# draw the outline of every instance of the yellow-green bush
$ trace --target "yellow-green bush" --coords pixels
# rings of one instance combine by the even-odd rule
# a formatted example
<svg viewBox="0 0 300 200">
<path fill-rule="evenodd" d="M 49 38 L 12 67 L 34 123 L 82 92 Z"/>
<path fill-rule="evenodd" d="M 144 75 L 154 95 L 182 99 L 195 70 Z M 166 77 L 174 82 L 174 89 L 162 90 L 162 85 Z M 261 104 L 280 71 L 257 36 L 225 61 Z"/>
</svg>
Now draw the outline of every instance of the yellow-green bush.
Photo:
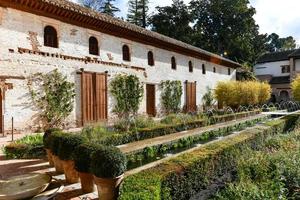
<svg viewBox="0 0 300 200">
<path fill-rule="evenodd" d="M 215 96 L 221 106 L 229 106 L 237 108 L 241 105 L 251 105 L 262 104 L 269 100 L 270 98 L 271 92 L 271 88 L 269 84 L 267 83 L 255 81 L 246 81 L 242 82 L 236 81 L 229 81 L 225 82 L 219 82 L 215 90 Z"/>
<path fill-rule="evenodd" d="M 292 91 L 294 99 L 294 100 L 299 101 L 300 101 L 300 76 L 296 76 L 298 77 L 292 82 Z"/>
</svg>

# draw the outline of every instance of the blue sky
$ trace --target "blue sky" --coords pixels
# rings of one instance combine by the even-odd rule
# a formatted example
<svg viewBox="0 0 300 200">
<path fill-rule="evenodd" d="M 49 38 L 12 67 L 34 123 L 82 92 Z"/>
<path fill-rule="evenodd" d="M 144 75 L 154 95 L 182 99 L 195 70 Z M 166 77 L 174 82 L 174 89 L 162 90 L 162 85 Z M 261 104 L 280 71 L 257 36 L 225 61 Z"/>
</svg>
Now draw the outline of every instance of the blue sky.
<svg viewBox="0 0 300 200">
<path fill-rule="evenodd" d="M 255 16 L 255 18 L 260 27 L 260 33 L 272 33 L 274 32 L 278 34 L 282 37 L 292 36 L 296 39 L 298 44 L 300 44 L 300 14 L 299 10 L 300 6 L 300 0 L 250 0 L 251 5 L 256 8 L 257 13 Z M 172 0 L 150 0 L 150 12 L 154 11 L 156 6 L 164 6 L 172 4 Z M 116 0 L 116 4 L 122 11 L 117 15 L 125 17 L 128 9 L 128 3 L 127 5 L 128 0 Z M 191 0 L 183 0 L 188 4 Z M 76 1 L 78 0 L 71 0 Z"/>
</svg>

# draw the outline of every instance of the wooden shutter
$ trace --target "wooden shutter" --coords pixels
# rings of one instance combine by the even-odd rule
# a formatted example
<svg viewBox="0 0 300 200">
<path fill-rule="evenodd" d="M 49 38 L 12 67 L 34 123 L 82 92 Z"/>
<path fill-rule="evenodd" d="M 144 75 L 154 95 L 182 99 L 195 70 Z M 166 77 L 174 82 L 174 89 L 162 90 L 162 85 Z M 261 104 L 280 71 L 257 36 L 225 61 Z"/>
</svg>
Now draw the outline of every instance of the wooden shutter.
<svg viewBox="0 0 300 200">
<path fill-rule="evenodd" d="M 96 81 L 95 80 L 96 84 L 95 86 L 96 92 L 95 97 L 96 107 L 96 121 L 99 121 L 107 119 L 107 78 L 106 74 L 97 74 L 95 75 Z"/>
<path fill-rule="evenodd" d="M 107 119 L 107 75 L 105 74 L 90 73 L 86 72 L 82 72 L 82 126 L 86 123 L 93 123 L 105 120 Z"/>
<path fill-rule="evenodd" d="M 82 72 L 82 117 L 83 125 L 88 122 L 94 121 L 93 120 L 93 80 L 93 75 L 92 73 L 88 73 Z"/>
</svg>

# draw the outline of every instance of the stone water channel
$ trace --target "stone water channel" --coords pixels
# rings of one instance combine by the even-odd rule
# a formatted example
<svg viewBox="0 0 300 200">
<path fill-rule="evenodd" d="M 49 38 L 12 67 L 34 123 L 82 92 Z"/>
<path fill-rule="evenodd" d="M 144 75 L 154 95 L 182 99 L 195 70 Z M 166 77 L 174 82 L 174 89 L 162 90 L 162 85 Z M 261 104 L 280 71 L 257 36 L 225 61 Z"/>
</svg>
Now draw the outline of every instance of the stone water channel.
<svg viewBox="0 0 300 200">
<path fill-rule="evenodd" d="M 233 135 L 239 134 L 240 131 L 262 124 L 269 120 L 273 120 L 275 117 L 271 119 L 271 115 L 267 114 L 260 114 L 255 116 L 243 118 L 241 119 L 218 124 L 213 125 L 192 130 L 186 131 L 145 140 L 127 144 L 118 146 L 122 152 L 126 154 L 129 159 L 128 166 L 128 171 L 126 172 L 126 176 L 137 173 L 141 171 L 155 166 L 163 162 L 179 155 L 193 151 L 198 148 L 206 144 L 220 140 L 221 140 L 225 137 L 229 137 Z M 187 138 L 200 138 L 202 135 L 212 133 L 219 130 L 224 130 L 220 137 L 214 134 L 205 140 L 196 140 L 189 145 L 183 147 L 171 148 L 167 150 L 162 153 L 157 153 L 151 157 L 143 156 L 147 150 L 152 149 L 158 149 L 167 146 L 171 146 Z M 136 159 L 134 162 L 130 161 L 131 156 L 141 159 Z"/>
</svg>

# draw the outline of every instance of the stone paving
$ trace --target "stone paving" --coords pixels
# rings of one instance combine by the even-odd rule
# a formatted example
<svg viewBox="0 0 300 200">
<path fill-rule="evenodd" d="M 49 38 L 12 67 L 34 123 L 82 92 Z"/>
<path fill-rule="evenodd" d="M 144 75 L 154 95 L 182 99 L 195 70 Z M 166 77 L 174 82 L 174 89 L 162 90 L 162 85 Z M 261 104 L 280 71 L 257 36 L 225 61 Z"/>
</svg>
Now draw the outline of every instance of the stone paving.
<svg viewBox="0 0 300 200">
<path fill-rule="evenodd" d="M 98 196 L 97 191 L 96 189 L 94 193 L 84 194 L 81 190 L 81 188 L 80 183 L 69 185 L 65 183 L 65 179 L 64 175 L 62 175 L 56 174 L 55 169 L 50 167 L 47 161 L 43 160 L 0 160 L 0 179 L 6 179 L 11 177 L 20 175 L 28 173 L 47 173 L 51 175 L 65 186 L 62 192 L 57 195 L 53 200 L 91 200 L 98 199 Z"/>
</svg>

